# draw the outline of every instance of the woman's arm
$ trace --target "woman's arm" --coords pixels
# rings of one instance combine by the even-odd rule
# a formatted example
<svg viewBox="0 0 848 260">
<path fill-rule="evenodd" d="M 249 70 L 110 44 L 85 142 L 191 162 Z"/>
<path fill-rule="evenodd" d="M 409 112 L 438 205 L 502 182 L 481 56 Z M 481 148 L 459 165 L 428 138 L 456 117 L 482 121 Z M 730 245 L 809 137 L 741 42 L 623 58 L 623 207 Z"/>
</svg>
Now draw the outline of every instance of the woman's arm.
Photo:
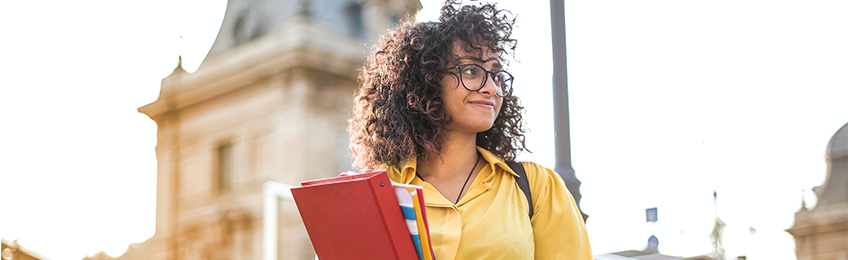
<svg viewBox="0 0 848 260">
<path fill-rule="evenodd" d="M 535 259 L 572 259 L 589 260 L 593 259 L 588 236 L 582 216 L 571 194 L 567 189 L 562 179 L 556 172 L 533 163 L 524 163 L 530 183 L 532 193 L 534 209 L 534 215 L 531 220 L 534 232 L 535 248 Z"/>
</svg>

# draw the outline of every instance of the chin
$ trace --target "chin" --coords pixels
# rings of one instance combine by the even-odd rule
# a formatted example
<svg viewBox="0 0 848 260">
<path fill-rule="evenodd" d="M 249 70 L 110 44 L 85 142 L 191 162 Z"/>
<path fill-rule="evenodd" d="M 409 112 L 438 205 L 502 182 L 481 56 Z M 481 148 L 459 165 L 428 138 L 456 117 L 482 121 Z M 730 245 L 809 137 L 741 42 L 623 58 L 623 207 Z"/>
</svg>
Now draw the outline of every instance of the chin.
<svg viewBox="0 0 848 260">
<path fill-rule="evenodd" d="M 452 126 L 447 127 L 453 131 L 468 133 L 477 133 L 486 131 L 492 128 L 494 124 L 494 119 L 489 120 L 485 119 L 480 120 L 476 120 L 461 122 L 453 122 Z"/>
<path fill-rule="evenodd" d="M 490 124 L 476 128 L 475 129 L 477 133 L 484 132 L 489 130 L 493 127 L 493 123 L 490 123 Z"/>
</svg>

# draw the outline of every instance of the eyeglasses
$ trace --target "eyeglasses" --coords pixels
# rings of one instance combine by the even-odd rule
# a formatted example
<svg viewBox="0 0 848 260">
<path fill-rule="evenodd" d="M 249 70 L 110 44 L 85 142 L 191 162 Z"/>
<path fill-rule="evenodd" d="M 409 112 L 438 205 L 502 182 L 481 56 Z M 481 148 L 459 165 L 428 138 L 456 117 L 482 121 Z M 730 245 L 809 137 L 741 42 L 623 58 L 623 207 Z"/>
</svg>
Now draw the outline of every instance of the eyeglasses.
<svg viewBox="0 0 848 260">
<path fill-rule="evenodd" d="M 459 69 L 460 73 L 460 81 L 465 88 L 470 91 L 478 91 L 484 87 L 490 75 L 497 90 L 496 96 L 503 97 L 511 94 L 514 77 L 509 73 L 503 70 L 497 71 L 490 71 L 485 69 L 481 66 L 476 64 L 463 64 L 447 69 Z"/>
</svg>

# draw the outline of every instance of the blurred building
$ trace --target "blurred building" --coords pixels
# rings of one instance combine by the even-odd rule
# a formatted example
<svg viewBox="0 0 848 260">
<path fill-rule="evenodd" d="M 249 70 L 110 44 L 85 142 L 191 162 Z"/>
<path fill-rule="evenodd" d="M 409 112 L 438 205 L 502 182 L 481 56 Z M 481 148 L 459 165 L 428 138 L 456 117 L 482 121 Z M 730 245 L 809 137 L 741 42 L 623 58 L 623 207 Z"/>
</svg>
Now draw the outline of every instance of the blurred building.
<svg viewBox="0 0 848 260">
<path fill-rule="evenodd" d="M 17 240 L 9 241 L 6 239 L 0 238 L 0 252 L 3 252 L 0 255 L 0 259 L 7 260 L 47 260 L 49 259 L 36 253 L 24 247 L 20 246 L 17 242 Z"/>
<path fill-rule="evenodd" d="M 827 146 L 825 158 L 827 165 L 827 176 L 824 184 L 813 189 L 817 196 L 818 202 L 812 210 L 808 210 L 805 204 L 795 216 L 795 224 L 787 231 L 795 237 L 797 260 L 848 260 L 848 123 L 839 129 L 834 135 Z"/>
<path fill-rule="evenodd" d="M 715 260 L 715 259 L 704 255 L 691 257 L 682 257 L 672 256 L 660 254 L 658 252 L 649 250 L 642 251 L 638 250 L 629 250 L 625 251 L 617 252 L 606 254 L 593 256 L 595 260 Z"/>
<path fill-rule="evenodd" d="M 263 184 L 270 181 L 296 185 L 305 180 L 334 176 L 351 167 L 346 128 L 356 86 L 357 69 L 364 63 L 368 45 L 389 27 L 408 15 L 413 15 L 421 6 L 417 0 L 390 1 L 386 0 L 229 0 L 226 13 L 217 38 L 200 68 L 194 73 L 188 73 L 178 65 L 171 75 L 163 79 L 159 97 L 156 101 L 138 109 L 158 123 L 158 142 L 156 148 L 158 163 L 156 230 L 149 242 L 151 259 L 314 259 L 314 254 L 294 203 L 286 200 L 275 200 L 277 235 L 270 240 L 263 236 Z"/>
<path fill-rule="evenodd" d="M 109 256 L 106 252 L 100 252 L 90 256 L 85 257 L 81 260 L 146 260 L 151 259 L 150 252 L 150 238 L 146 241 L 141 243 L 136 243 L 130 244 L 125 252 L 121 255 L 117 257 L 113 257 Z"/>
</svg>

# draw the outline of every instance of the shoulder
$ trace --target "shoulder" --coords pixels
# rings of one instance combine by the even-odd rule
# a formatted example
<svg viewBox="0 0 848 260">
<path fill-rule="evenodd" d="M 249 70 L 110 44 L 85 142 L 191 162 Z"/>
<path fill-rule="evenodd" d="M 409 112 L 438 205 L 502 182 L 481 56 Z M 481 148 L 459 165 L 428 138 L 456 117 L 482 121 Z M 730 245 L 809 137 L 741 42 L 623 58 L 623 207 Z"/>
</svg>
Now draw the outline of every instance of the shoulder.
<svg viewBox="0 0 848 260">
<path fill-rule="evenodd" d="M 540 185 L 553 185 L 562 184 L 564 188 L 564 183 L 560 175 L 552 169 L 545 167 L 533 162 L 521 162 L 528 176 L 528 179 L 531 185 L 531 186 Z"/>
<path fill-rule="evenodd" d="M 416 167 L 416 159 L 413 158 L 393 164 L 383 164 L 377 169 L 382 170 L 386 170 L 391 180 L 398 183 L 408 184 L 415 177 Z"/>
<path fill-rule="evenodd" d="M 528 180 L 531 192 L 534 199 L 534 203 L 542 203 L 543 200 L 556 199 L 574 200 L 573 199 L 564 182 L 561 176 L 554 170 L 532 162 L 521 162 L 525 170 Z"/>
</svg>

